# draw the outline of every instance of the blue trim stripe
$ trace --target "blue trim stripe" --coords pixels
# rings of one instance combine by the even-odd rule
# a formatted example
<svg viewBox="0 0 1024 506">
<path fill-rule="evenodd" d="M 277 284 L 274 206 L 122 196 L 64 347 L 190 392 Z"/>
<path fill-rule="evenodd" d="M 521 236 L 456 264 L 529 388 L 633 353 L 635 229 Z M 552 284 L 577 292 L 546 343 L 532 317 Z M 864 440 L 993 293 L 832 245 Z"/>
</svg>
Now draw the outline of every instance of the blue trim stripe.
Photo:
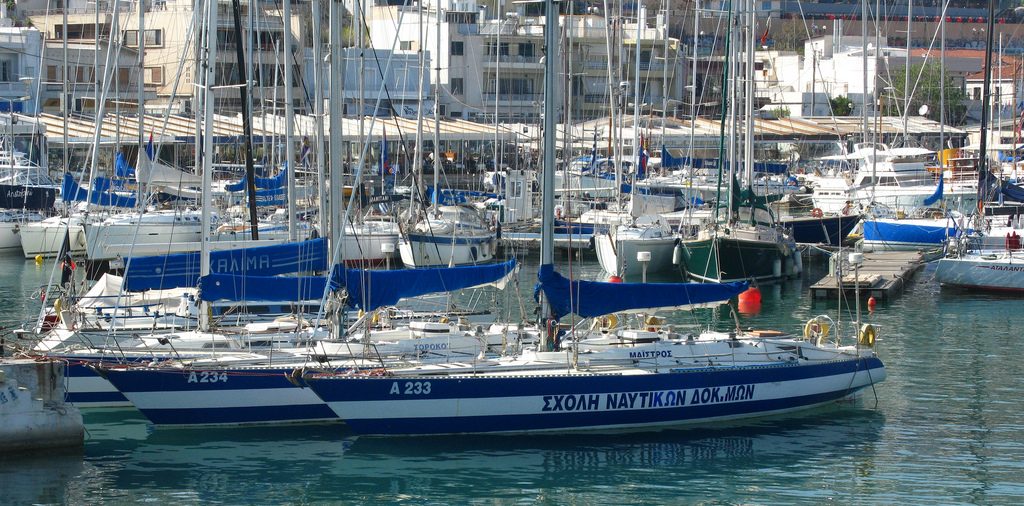
<svg viewBox="0 0 1024 506">
<path fill-rule="evenodd" d="M 345 420 L 346 425 L 358 434 L 395 435 L 537 431 L 573 428 L 606 428 L 623 427 L 679 425 L 713 419 L 725 419 L 768 414 L 806 408 L 841 399 L 852 392 L 844 390 L 790 398 L 684 407 L 653 410 L 582 412 L 537 415 L 533 414 L 524 415 L 478 416 L 390 419 L 359 419 Z"/>
<path fill-rule="evenodd" d="M 65 398 L 66 402 L 72 403 L 79 407 L 88 407 L 89 404 L 104 404 L 104 405 L 116 403 L 130 405 L 130 403 L 124 395 L 118 391 L 110 391 L 106 392 L 70 392 L 66 393 Z"/>
<path fill-rule="evenodd" d="M 474 244 L 481 244 L 489 242 L 495 239 L 495 235 L 479 236 L 458 236 L 453 240 L 451 236 L 440 235 L 408 234 L 406 239 L 410 242 L 442 244 L 455 244 L 459 245 Z"/>
<path fill-rule="evenodd" d="M 121 392 L 132 393 L 187 391 L 215 391 L 297 387 L 287 379 L 286 374 L 291 373 L 295 368 L 263 369 L 253 371 L 221 369 L 190 369 L 186 370 L 164 369 L 112 369 L 106 371 L 106 378 Z"/>
<path fill-rule="evenodd" d="M 339 376 L 319 378 L 312 376 L 307 383 L 325 402 L 342 402 L 394 400 L 391 390 L 394 381 L 430 381 L 432 386 L 430 399 L 463 399 L 504 398 L 511 395 L 520 396 L 555 395 L 584 395 L 597 393 L 634 392 L 729 386 L 733 385 L 790 381 L 849 373 L 882 367 L 881 361 L 875 357 L 863 361 L 847 360 L 812 365 L 783 363 L 771 366 L 741 367 L 726 366 L 719 368 L 679 369 L 669 373 L 629 376 L 616 374 L 529 376 L 436 377 L 432 376 L 394 377 Z"/>
</svg>

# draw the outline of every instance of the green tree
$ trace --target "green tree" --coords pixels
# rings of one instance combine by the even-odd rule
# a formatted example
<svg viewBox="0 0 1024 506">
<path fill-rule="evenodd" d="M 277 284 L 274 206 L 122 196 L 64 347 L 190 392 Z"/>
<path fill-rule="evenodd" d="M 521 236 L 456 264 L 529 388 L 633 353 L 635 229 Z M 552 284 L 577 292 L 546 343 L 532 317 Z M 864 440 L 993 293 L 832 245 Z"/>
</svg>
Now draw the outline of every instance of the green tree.
<svg viewBox="0 0 1024 506">
<path fill-rule="evenodd" d="M 853 103 L 847 96 L 838 96 L 831 99 L 830 100 L 831 109 L 834 116 L 848 116 L 852 114 L 853 110 Z"/>
<path fill-rule="evenodd" d="M 940 67 L 938 63 L 929 63 L 925 64 L 915 64 L 910 67 L 910 92 L 906 92 L 905 79 L 897 77 L 892 80 L 891 86 L 886 87 L 882 97 L 883 103 L 882 109 L 885 115 L 900 116 L 904 114 L 905 97 L 911 96 L 908 115 L 918 115 L 922 105 L 928 105 L 928 110 L 925 115 L 928 119 L 939 121 L 941 113 L 941 88 Z M 946 123 L 952 125 L 963 125 L 967 118 L 966 97 L 964 91 L 954 83 L 953 79 L 947 74 L 945 81 L 944 102 Z M 892 76 L 904 76 L 905 70 L 894 70 Z"/>
</svg>

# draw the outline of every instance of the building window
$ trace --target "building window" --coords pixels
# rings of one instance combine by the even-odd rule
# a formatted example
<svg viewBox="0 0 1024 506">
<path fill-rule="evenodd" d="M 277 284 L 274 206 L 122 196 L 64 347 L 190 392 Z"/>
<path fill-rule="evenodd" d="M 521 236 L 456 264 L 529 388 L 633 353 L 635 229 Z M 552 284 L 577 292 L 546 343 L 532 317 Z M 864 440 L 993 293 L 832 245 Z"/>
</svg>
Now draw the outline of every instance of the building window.
<svg viewBox="0 0 1024 506">
<path fill-rule="evenodd" d="M 0 82 L 10 82 L 14 81 L 14 73 L 13 71 L 14 61 L 13 57 L 8 56 L 0 56 Z"/>
<path fill-rule="evenodd" d="M 147 47 L 159 47 L 163 46 L 162 29 L 150 29 L 145 31 L 145 37 L 144 42 Z M 127 47 L 138 47 L 138 30 L 126 30 L 124 33 L 124 39 L 123 44 Z"/>
<path fill-rule="evenodd" d="M 58 81 L 58 67 L 55 65 L 48 65 L 47 68 L 47 76 L 46 78 L 48 82 L 54 82 Z"/>
<path fill-rule="evenodd" d="M 450 53 L 454 56 L 459 56 L 464 55 L 464 41 L 451 41 Z"/>
<path fill-rule="evenodd" d="M 163 70 L 162 66 L 155 66 L 151 67 L 146 67 L 145 79 L 144 84 L 151 85 L 160 85 L 164 84 L 163 74 Z"/>
<path fill-rule="evenodd" d="M 119 86 L 126 87 L 130 85 L 130 68 L 118 68 L 118 77 L 117 81 Z"/>
<path fill-rule="evenodd" d="M 981 100 L 981 89 L 979 88 L 974 88 L 973 91 L 973 100 Z"/>
<path fill-rule="evenodd" d="M 412 49 L 412 41 L 400 41 L 400 50 L 405 51 L 411 51 Z"/>
<path fill-rule="evenodd" d="M 464 94 L 464 78 L 452 78 L 450 84 L 450 90 L 453 95 L 458 95 L 460 96 Z"/>
<path fill-rule="evenodd" d="M 529 43 L 520 43 L 518 50 L 520 55 L 526 57 L 531 57 L 535 56 L 534 45 Z"/>
</svg>

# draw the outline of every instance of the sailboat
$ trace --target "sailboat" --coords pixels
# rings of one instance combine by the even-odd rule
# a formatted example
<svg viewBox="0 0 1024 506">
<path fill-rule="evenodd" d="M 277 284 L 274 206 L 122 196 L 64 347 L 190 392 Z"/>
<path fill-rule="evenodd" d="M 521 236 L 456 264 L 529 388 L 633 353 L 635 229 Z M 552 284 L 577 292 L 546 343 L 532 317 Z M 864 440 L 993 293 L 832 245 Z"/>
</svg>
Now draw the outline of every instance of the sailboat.
<svg viewBox="0 0 1024 506">
<path fill-rule="evenodd" d="M 985 247 L 985 241 L 1000 238 L 983 215 L 989 195 L 999 192 L 1018 201 L 1024 196 L 1024 190 L 1014 185 L 996 180 L 988 171 L 989 158 L 987 149 L 989 122 L 989 107 L 982 107 L 978 193 L 978 212 L 974 217 L 977 233 L 961 237 L 948 252 L 947 256 L 937 262 L 935 278 L 942 286 L 995 291 L 1024 292 L 1024 252 L 1021 248 L 1021 240 L 1017 230 L 1020 223 L 1011 217 L 1005 228 L 1001 228 L 1000 232 L 1006 232 L 1003 248 Z M 990 1 L 988 15 L 988 37 L 985 54 L 982 105 L 990 103 L 991 66 L 993 43 L 993 27 L 994 1 Z"/>
<path fill-rule="evenodd" d="M 776 224 L 764 224 L 757 219 L 759 210 L 766 211 L 770 197 L 756 195 L 752 187 L 754 178 L 754 131 L 753 98 L 754 37 L 750 28 L 745 33 L 746 73 L 743 93 L 738 89 L 740 79 L 727 79 L 732 87 L 722 87 L 722 102 L 732 104 L 721 111 L 719 159 L 726 162 L 719 164 L 719 188 L 723 187 L 723 176 L 728 173 L 728 194 L 724 196 L 725 206 L 720 189 L 717 196 L 716 220 L 697 233 L 696 237 L 684 239 L 680 242 L 681 260 L 689 278 L 697 281 L 717 283 L 741 280 L 767 282 L 776 281 L 799 274 L 802 270 L 802 263 L 794 241 Z M 745 131 L 742 155 L 737 142 L 740 112 L 736 100 L 729 100 L 727 88 L 732 88 L 733 98 L 743 97 Z M 740 157 L 745 165 L 747 188 L 743 189 L 737 174 Z M 727 46 L 727 60 L 733 69 L 739 69 L 739 63 L 733 56 L 740 51 L 730 51 L 732 40 Z M 737 27 L 731 27 L 729 37 L 733 40 L 739 39 Z M 755 20 L 751 8 L 746 24 L 752 26 Z M 743 209 L 750 214 L 747 219 L 742 219 Z M 723 218 L 718 213 L 723 206 L 726 210 Z M 727 128 L 731 133 L 727 139 Z"/>
<path fill-rule="evenodd" d="M 553 227 L 556 100 L 546 100 L 542 188 L 544 217 L 538 293 L 541 297 L 545 332 L 539 347 L 511 356 L 468 364 L 423 365 L 411 367 L 390 367 L 370 373 L 348 371 L 302 372 L 303 380 L 351 430 L 360 434 L 411 435 L 637 429 L 745 418 L 809 408 L 852 396 L 885 378 L 885 368 L 873 350 L 875 329 L 861 326 L 858 344 L 845 346 L 822 337 L 823 326 L 809 327 L 807 339 L 739 332 L 703 332 L 685 335 L 665 330 L 621 331 L 618 346 L 580 348 L 571 331 L 561 334 L 558 319 L 572 313 L 588 319 L 605 319 L 617 312 L 713 303 L 728 299 L 748 288 L 746 283 L 661 285 L 572 281 L 556 273 L 553 263 Z M 545 1 L 546 47 L 557 47 L 557 11 L 552 0 Z M 545 66 L 545 95 L 554 96 L 555 57 L 550 53 Z"/>
</svg>

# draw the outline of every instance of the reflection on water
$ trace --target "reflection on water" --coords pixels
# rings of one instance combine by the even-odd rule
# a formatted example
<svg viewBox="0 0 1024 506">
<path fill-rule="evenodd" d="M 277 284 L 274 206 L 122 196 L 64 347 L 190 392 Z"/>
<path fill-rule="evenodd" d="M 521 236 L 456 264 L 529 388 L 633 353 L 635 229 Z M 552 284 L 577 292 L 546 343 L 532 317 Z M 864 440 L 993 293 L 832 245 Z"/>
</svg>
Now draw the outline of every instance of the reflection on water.
<svg viewBox="0 0 1024 506">
<path fill-rule="evenodd" d="M 762 474 L 765 469 L 790 467 L 804 457 L 827 462 L 870 462 L 886 420 L 879 411 L 846 407 L 820 409 L 798 417 L 771 418 L 744 425 L 634 433 L 403 438 L 366 438 L 351 436 L 343 427 L 322 425 L 220 429 L 152 429 L 132 410 L 89 413 L 90 434 L 85 457 L 66 457 L 62 466 L 44 461 L 15 461 L 2 468 L 5 479 L 17 484 L 14 502 L 62 502 L 62 498 L 113 501 L 125 500 L 259 502 L 309 502 L 343 500 L 391 503 L 397 495 L 417 501 L 440 497 L 455 505 L 483 498 L 516 499 L 527 489 L 550 494 L 569 493 L 585 502 L 644 503 L 672 502 L 681 497 L 713 497 L 723 492 L 722 476 L 746 475 L 744 486 L 770 487 L 776 478 Z M 651 487 L 641 497 L 636 490 Z"/>
</svg>

